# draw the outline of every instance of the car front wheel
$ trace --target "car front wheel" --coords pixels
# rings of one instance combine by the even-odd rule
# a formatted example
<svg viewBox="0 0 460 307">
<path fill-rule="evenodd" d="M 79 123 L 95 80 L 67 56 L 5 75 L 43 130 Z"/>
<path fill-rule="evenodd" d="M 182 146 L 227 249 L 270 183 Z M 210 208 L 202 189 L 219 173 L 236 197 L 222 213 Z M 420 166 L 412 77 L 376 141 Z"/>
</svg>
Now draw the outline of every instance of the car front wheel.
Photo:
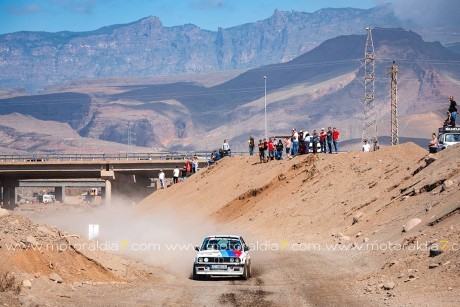
<svg viewBox="0 0 460 307">
<path fill-rule="evenodd" d="M 198 274 L 196 272 L 196 267 L 197 266 L 193 265 L 192 278 L 194 280 L 198 280 L 199 278 Z"/>
<path fill-rule="evenodd" d="M 246 263 L 244 266 L 244 271 L 242 277 L 243 280 L 248 280 L 251 276 L 251 267 L 250 263 Z"/>
</svg>

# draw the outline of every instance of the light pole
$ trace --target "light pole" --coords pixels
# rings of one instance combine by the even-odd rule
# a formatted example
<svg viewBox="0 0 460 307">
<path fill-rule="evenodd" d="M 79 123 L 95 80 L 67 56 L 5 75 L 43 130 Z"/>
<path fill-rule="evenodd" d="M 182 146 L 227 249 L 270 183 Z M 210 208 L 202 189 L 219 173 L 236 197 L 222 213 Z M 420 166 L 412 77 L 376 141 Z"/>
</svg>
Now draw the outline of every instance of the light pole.
<svg viewBox="0 0 460 307">
<path fill-rule="evenodd" d="M 131 123 L 128 119 L 128 141 L 127 139 L 128 143 L 128 154 L 131 153 L 131 125 L 130 125 Z"/>
<path fill-rule="evenodd" d="M 265 123 L 265 139 L 268 140 L 267 131 L 267 101 L 266 97 L 267 93 L 266 85 L 267 81 L 267 76 L 264 76 L 264 89 L 265 95 L 264 93 L 265 110 L 265 115 L 264 119 Z"/>
</svg>

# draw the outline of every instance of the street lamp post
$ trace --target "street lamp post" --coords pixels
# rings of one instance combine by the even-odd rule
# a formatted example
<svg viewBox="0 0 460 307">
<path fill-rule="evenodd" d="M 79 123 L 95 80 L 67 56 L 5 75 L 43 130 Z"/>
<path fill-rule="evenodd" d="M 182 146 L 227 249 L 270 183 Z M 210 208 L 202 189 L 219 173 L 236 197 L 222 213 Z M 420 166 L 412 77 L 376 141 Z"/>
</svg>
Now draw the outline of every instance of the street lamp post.
<svg viewBox="0 0 460 307">
<path fill-rule="evenodd" d="M 128 154 L 131 153 L 131 123 L 128 119 L 128 141 L 127 139 L 128 143 Z"/>
<path fill-rule="evenodd" d="M 268 139 L 267 130 L 267 101 L 266 97 L 267 93 L 267 89 L 266 84 L 267 80 L 267 76 L 264 76 L 264 90 L 265 94 L 264 95 L 265 113 L 264 119 L 265 123 L 265 139 L 269 140 Z"/>
</svg>

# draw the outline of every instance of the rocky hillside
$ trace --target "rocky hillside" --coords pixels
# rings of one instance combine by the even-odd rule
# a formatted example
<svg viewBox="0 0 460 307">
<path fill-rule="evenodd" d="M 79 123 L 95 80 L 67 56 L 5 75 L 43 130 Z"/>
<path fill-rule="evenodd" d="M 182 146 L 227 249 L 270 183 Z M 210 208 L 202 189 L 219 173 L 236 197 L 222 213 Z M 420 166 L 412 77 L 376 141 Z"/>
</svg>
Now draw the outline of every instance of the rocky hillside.
<svg viewBox="0 0 460 307">
<path fill-rule="evenodd" d="M 24 204 L 14 211 L 0 210 L 0 300 L 8 306 L 31 305 L 112 305 L 123 304 L 152 305 L 153 301 L 165 305 L 223 305 L 254 306 L 262 302 L 266 305 L 429 306 L 458 306 L 460 302 L 459 290 L 460 190 L 460 144 L 432 156 L 411 142 L 373 152 L 309 155 L 261 164 L 256 157 L 228 157 L 190 177 L 186 181 L 156 192 L 134 207 L 121 198 L 102 208 L 61 204 Z M 252 278 L 244 281 L 230 278 L 199 281 L 189 279 L 194 252 L 193 248 L 205 235 L 228 233 L 242 235 L 251 248 Z M 97 241 L 89 241 L 84 238 L 89 223 L 100 223 L 100 236 Z"/>
<path fill-rule="evenodd" d="M 344 256 L 357 262 L 357 267 L 341 267 L 349 270 L 360 268 L 354 275 L 349 289 L 354 295 L 367 298 L 378 305 L 386 303 L 397 305 L 412 303 L 416 305 L 425 304 L 458 305 L 459 263 L 458 245 L 460 224 L 459 206 L 460 192 L 460 145 L 450 148 L 435 155 L 427 155 L 427 151 L 414 144 L 407 144 L 382 149 L 378 152 L 299 156 L 293 159 L 260 164 L 257 157 L 239 157 L 225 158 L 217 164 L 194 175 L 185 182 L 157 192 L 148 197 L 139 207 L 143 215 L 166 211 L 175 213 L 178 220 L 194 220 L 196 225 L 195 234 L 201 227 L 216 233 L 237 233 L 247 237 L 246 241 L 257 242 L 269 242 L 285 253 L 290 251 L 300 258 L 304 252 L 323 250 L 333 251 L 331 258 Z M 439 251 L 437 255 L 432 252 L 430 258 L 430 248 Z M 298 270 L 296 274 L 307 274 Z"/>
<path fill-rule="evenodd" d="M 343 34 L 363 33 L 365 27 L 397 27 L 403 25 L 394 15 L 391 6 L 380 6 L 369 10 L 353 9 L 325 9 L 312 13 L 275 11 L 273 15 L 265 20 L 226 29 L 220 29 L 216 32 L 203 30 L 191 24 L 174 27 L 164 27 L 158 18 L 152 16 L 129 24 L 108 26 L 91 32 L 60 32 L 56 33 L 34 32 L 22 32 L 0 35 L 0 63 L 2 70 L 9 72 L 0 76 L 1 87 L 24 88 L 36 90 L 48 85 L 86 78 L 147 76 L 251 68 L 274 63 L 286 62 L 315 47 L 325 40 Z"/>
</svg>

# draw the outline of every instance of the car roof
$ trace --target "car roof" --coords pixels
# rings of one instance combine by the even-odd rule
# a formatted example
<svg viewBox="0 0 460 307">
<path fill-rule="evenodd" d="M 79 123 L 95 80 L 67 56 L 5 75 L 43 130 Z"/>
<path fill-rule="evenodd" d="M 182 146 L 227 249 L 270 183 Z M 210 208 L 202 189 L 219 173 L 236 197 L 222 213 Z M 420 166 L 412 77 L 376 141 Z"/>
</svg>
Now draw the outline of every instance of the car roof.
<svg viewBox="0 0 460 307">
<path fill-rule="evenodd" d="M 207 236 L 207 238 L 234 238 L 238 239 L 242 236 L 232 235 L 209 235 L 211 236 Z"/>
</svg>

